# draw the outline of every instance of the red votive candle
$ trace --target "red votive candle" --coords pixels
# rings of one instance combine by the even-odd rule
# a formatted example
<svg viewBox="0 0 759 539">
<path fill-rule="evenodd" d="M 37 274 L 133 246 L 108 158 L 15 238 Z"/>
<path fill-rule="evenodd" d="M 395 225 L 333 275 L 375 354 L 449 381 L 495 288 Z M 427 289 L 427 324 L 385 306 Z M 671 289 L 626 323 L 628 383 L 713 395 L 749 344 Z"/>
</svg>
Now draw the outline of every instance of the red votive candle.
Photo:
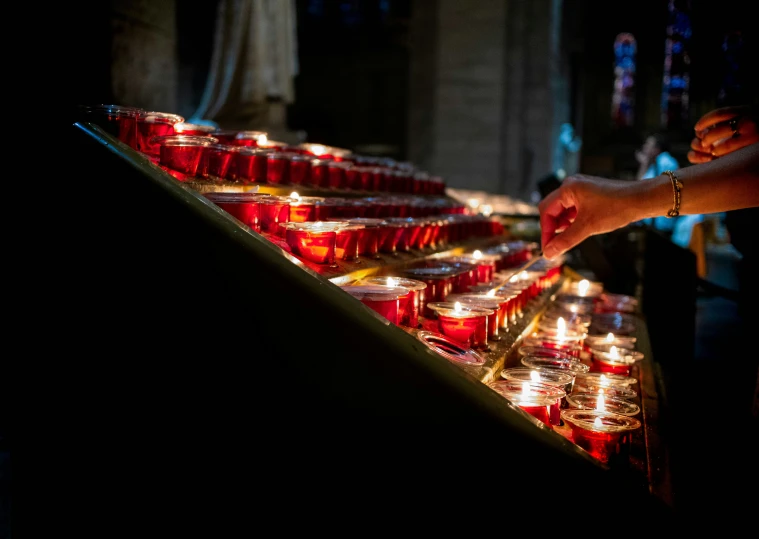
<svg viewBox="0 0 759 539">
<path fill-rule="evenodd" d="M 592 394 L 600 394 L 630 401 L 630 402 L 637 397 L 637 391 L 628 386 L 616 385 L 599 385 L 582 381 L 576 381 L 572 391 L 577 394 L 589 393 Z M 598 373 L 589 373 L 592 374 L 600 374 Z M 628 378 L 632 377 L 624 377 Z"/>
<path fill-rule="evenodd" d="M 157 144 L 159 148 L 159 163 L 164 166 L 190 176 L 202 176 L 201 164 L 207 147 L 218 142 L 215 138 L 202 136 L 172 135 L 171 136 L 155 137 L 151 142 Z"/>
<path fill-rule="evenodd" d="M 234 163 L 234 154 L 241 148 L 226 144 L 214 144 L 208 146 L 205 151 L 202 165 L 203 175 L 215 181 L 227 180 L 232 181 L 236 176 L 233 165 Z"/>
<path fill-rule="evenodd" d="M 212 192 L 205 194 L 205 197 L 234 217 L 257 232 L 260 232 L 259 217 L 259 199 L 270 195 L 253 193 L 237 192 Z"/>
<path fill-rule="evenodd" d="M 312 159 L 308 156 L 296 154 L 289 155 L 290 163 L 290 175 L 289 179 L 291 184 L 296 185 L 309 185 L 311 182 L 311 165 Z"/>
<path fill-rule="evenodd" d="M 425 331 L 419 331 L 417 334 L 417 339 L 433 351 L 438 354 L 455 363 L 478 366 L 485 364 L 485 358 L 472 349 L 463 346 L 458 342 L 437 332 Z"/>
<path fill-rule="evenodd" d="M 495 341 L 500 340 L 499 329 L 503 323 L 503 318 L 507 301 L 497 297 L 478 294 L 454 294 L 449 295 L 446 299 L 446 301 L 478 306 L 493 310 L 493 314 L 488 317 L 488 339 Z"/>
<path fill-rule="evenodd" d="M 620 415 L 633 416 L 640 412 L 640 407 L 636 404 L 627 400 L 604 393 L 586 392 L 577 392 L 567 396 L 566 400 L 569 408 L 588 410 L 595 410 L 620 414 Z"/>
<path fill-rule="evenodd" d="M 239 151 L 234 153 L 234 166 L 236 173 L 236 179 L 243 183 L 265 183 L 267 174 L 267 157 L 270 152 L 269 150 L 260 149 L 252 147 L 242 146 Z"/>
<path fill-rule="evenodd" d="M 395 247 L 395 251 L 400 252 L 409 252 L 411 247 L 410 240 L 410 218 L 398 218 L 390 217 L 385 220 L 391 226 L 399 227 L 402 231 L 398 234 L 398 238 Z"/>
<path fill-rule="evenodd" d="M 267 133 L 262 131 L 240 131 L 235 134 L 234 143 L 239 146 L 252 147 L 259 147 L 259 141 L 267 141 Z"/>
<path fill-rule="evenodd" d="M 539 370 L 548 369 L 554 369 L 568 371 L 572 373 L 576 376 L 579 374 L 590 371 L 590 367 L 586 364 L 574 358 L 553 358 L 541 356 L 523 356 L 520 360 L 521 364 L 526 367 Z"/>
<path fill-rule="evenodd" d="M 289 197 L 277 196 L 267 196 L 259 199 L 260 227 L 261 232 L 279 236 L 283 236 L 284 232 L 278 224 L 285 223 L 289 222 L 290 206 L 291 199 Z"/>
<path fill-rule="evenodd" d="M 385 220 L 381 230 L 378 245 L 379 251 L 383 253 L 396 254 L 398 250 L 398 245 L 402 237 L 405 233 L 407 226 L 403 224 L 390 222 Z"/>
<path fill-rule="evenodd" d="M 399 298 L 408 295 L 408 289 L 401 287 L 392 287 L 376 285 L 348 285 L 340 287 L 345 291 L 361 301 L 364 304 L 391 322 L 397 325 L 399 322 Z"/>
<path fill-rule="evenodd" d="M 635 349 L 636 337 L 632 336 L 619 336 L 612 333 L 608 333 L 604 334 L 588 334 L 583 342 L 584 348 L 589 351 L 591 347 L 597 347 L 601 345 L 610 347 L 612 345 L 629 350 Z"/>
<path fill-rule="evenodd" d="M 592 410 L 566 409 L 561 411 L 561 418 L 571 428 L 572 441 L 602 463 L 613 465 L 626 462 L 629 458 L 629 449 L 632 432 L 641 427 L 641 422 L 633 417 L 607 412 Z"/>
<path fill-rule="evenodd" d="M 407 327 L 416 328 L 419 326 L 419 315 L 421 306 L 424 302 L 425 293 L 427 287 L 426 283 L 417 280 L 401 277 L 379 276 L 362 279 L 356 284 L 377 285 L 395 287 L 399 286 L 409 290 L 409 294 L 405 301 L 399 300 L 399 324 Z"/>
<path fill-rule="evenodd" d="M 184 117 L 174 114 L 150 111 L 141 111 L 136 118 L 136 144 L 138 150 L 152 157 L 159 157 L 160 151 L 160 145 L 156 142 L 151 142 L 154 137 L 166 136 L 175 134 L 174 125 L 178 123 L 184 122 Z"/>
<path fill-rule="evenodd" d="M 574 296 L 592 298 L 594 299 L 600 297 L 603 292 L 603 282 L 592 281 L 585 279 L 581 279 L 583 280 L 570 282 L 562 289 L 562 292 Z"/>
<path fill-rule="evenodd" d="M 561 423 L 561 401 L 567 394 L 559 387 L 532 381 L 498 380 L 488 385 L 521 409 L 540 420 L 550 428 Z"/>
<path fill-rule="evenodd" d="M 421 281 L 427 284 L 425 296 L 425 301 L 422 305 L 422 315 L 426 317 L 434 317 L 436 313 L 427 307 L 427 303 L 432 302 L 444 302 L 446 298 L 453 290 L 453 274 L 450 267 L 421 267 L 419 268 L 408 268 L 401 273 L 406 277 Z"/>
<path fill-rule="evenodd" d="M 280 223 L 280 227 L 285 229 L 285 239 L 293 254 L 303 259 L 319 264 L 336 265 L 336 234 L 340 227 L 348 223 L 316 221 L 314 222 L 296 222 Z"/>
<path fill-rule="evenodd" d="M 616 356 L 620 356 L 624 359 L 627 360 L 631 359 L 635 361 L 640 361 L 644 359 L 644 354 L 629 347 L 630 345 L 625 343 L 625 346 L 619 346 L 612 344 L 598 343 L 586 348 L 590 353 L 591 355 L 599 354 L 602 358 L 608 355 L 616 354 Z M 616 359 L 613 356 L 612 359 Z"/>
<path fill-rule="evenodd" d="M 488 317 L 494 314 L 494 310 L 472 305 L 463 305 L 459 302 L 429 302 L 426 307 L 437 314 L 438 323 L 441 333 L 475 349 L 488 349 Z"/>
<path fill-rule="evenodd" d="M 346 261 L 357 261 L 359 256 L 358 252 L 359 244 L 359 235 L 364 225 L 350 224 L 342 227 L 337 231 L 336 246 L 336 250 L 337 258 Z"/>
<path fill-rule="evenodd" d="M 346 219 L 352 224 L 357 224 L 365 226 L 359 233 L 359 255 L 366 256 L 372 258 L 379 258 L 379 235 L 384 222 L 382 219 L 364 218 L 357 217 Z"/>
<path fill-rule="evenodd" d="M 636 379 L 632 377 L 609 373 L 592 371 L 594 372 L 589 371 L 584 373 L 578 373 L 576 377 L 577 384 L 587 386 L 610 387 L 629 387 L 637 383 Z"/>
<path fill-rule="evenodd" d="M 297 193 L 294 193 L 289 196 L 292 200 L 290 204 L 290 212 L 289 221 L 294 222 L 321 221 L 326 221 L 325 217 L 320 210 L 325 199 L 322 197 L 305 197 L 297 196 Z"/>
<path fill-rule="evenodd" d="M 204 136 L 213 136 L 213 133 L 218 130 L 215 126 L 196 124 L 184 122 L 181 122 L 174 125 L 175 134 L 181 135 Z"/>
<path fill-rule="evenodd" d="M 266 173 L 267 183 L 272 185 L 287 184 L 290 182 L 289 175 L 290 160 L 288 154 L 281 152 L 270 152 L 267 156 L 267 168 Z"/>
<path fill-rule="evenodd" d="M 114 105 L 97 104 L 99 105 L 78 106 L 78 117 L 83 121 L 94 123 L 110 134 L 117 138 L 134 149 L 138 149 L 136 141 L 137 132 L 136 127 L 136 121 L 139 114 L 146 111 L 139 108 Z"/>
<path fill-rule="evenodd" d="M 501 370 L 501 376 L 503 379 L 521 382 L 525 381 L 532 382 L 536 382 L 556 386 L 562 389 L 566 394 L 561 403 L 562 408 L 568 407 L 567 396 L 572 392 L 575 381 L 575 375 L 570 371 L 563 371 L 559 369 L 538 369 L 526 367 L 512 367 Z"/>
<path fill-rule="evenodd" d="M 347 162 L 339 161 L 330 161 L 328 164 L 328 179 L 327 188 L 338 190 L 347 189 L 347 179 L 346 170 L 353 165 Z"/>
<path fill-rule="evenodd" d="M 632 367 L 636 362 L 633 356 L 629 354 L 630 350 L 618 349 L 612 345 L 610 352 L 593 351 L 591 356 L 592 364 L 591 370 L 598 372 L 606 372 L 626 376 L 630 375 Z"/>
<path fill-rule="evenodd" d="M 213 136 L 219 140 L 219 143 L 227 145 L 233 145 L 238 146 L 235 142 L 236 137 L 239 131 L 235 130 L 216 130 Z"/>
</svg>

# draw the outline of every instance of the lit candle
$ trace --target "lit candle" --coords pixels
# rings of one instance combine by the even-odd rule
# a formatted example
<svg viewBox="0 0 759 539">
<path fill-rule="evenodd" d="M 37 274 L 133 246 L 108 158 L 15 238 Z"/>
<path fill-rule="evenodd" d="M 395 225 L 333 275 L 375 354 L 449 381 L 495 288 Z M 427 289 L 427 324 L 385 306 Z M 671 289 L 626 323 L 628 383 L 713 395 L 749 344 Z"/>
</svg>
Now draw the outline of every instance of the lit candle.
<svg viewBox="0 0 759 539">
<path fill-rule="evenodd" d="M 347 223 L 315 221 L 313 222 L 294 222 L 280 223 L 280 227 L 285 228 L 285 238 L 286 242 L 296 256 L 318 264 L 328 264 L 336 266 L 336 234 L 340 227 L 347 225 Z"/>
<path fill-rule="evenodd" d="M 611 346 L 608 352 L 598 350 L 594 350 L 591 357 L 592 363 L 592 370 L 599 372 L 607 372 L 620 375 L 629 376 L 631 372 L 631 367 L 635 364 L 636 360 L 632 355 L 628 354 L 623 355 L 619 353 L 619 349 L 615 346 Z"/>
<path fill-rule="evenodd" d="M 437 313 L 438 323 L 442 333 L 475 349 L 488 349 L 488 317 L 494 314 L 494 310 L 472 305 L 463 305 L 459 302 L 432 302 L 427 304 L 428 308 Z"/>
<path fill-rule="evenodd" d="M 641 422 L 633 417 L 607 411 L 576 409 L 566 409 L 561 411 L 561 417 L 570 428 L 573 442 L 603 463 L 610 465 L 622 464 L 626 462 L 629 457 L 629 449 L 632 432 L 641 427 Z"/>
<path fill-rule="evenodd" d="M 395 287 L 364 285 L 348 285 L 340 287 L 345 291 L 361 301 L 364 304 L 394 324 L 399 324 L 398 312 L 399 314 L 399 298 L 408 294 L 408 289 L 401 287 Z"/>
<path fill-rule="evenodd" d="M 561 402 L 566 396 L 566 392 L 560 387 L 539 382 L 530 381 L 504 380 L 489 383 L 490 387 L 519 407 L 551 428 L 561 423 Z"/>
<path fill-rule="evenodd" d="M 551 385 L 559 387 L 568 394 L 572 392 L 575 374 L 568 370 L 554 369 L 542 369 L 523 367 L 512 367 L 501 370 L 501 377 L 508 380 L 521 381 L 529 381 Z M 565 399 L 562 399 L 561 408 L 567 407 Z M 557 416 L 556 420 L 558 425 L 559 418 Z"/>
<path fill-rule="evenodd" d="M 361 279 L 357 284 L 380 285 L 391 287 L 396 287 L 400 286 L 409 290 L 406 300 L 399 298 L 399 324 L 407 327 L 416 328 L 419 326 L 419 315 L 421 307 L 424 303 L 427 284 L 417 280 L 400 277 L 378 276 Z"/>
</svg>

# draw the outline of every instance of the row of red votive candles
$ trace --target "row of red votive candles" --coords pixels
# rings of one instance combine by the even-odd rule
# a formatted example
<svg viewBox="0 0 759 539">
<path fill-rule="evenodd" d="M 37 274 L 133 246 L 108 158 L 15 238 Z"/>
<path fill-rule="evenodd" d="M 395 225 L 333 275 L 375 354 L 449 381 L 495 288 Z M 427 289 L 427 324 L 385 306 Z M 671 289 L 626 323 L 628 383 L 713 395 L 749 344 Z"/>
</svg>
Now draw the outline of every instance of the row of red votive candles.
<svg viewBox="0 0 759 539">
<path fill-rule="evenodd" d="M 348 217 L 341 210 L 356 208 L 351 202 L 338 198 L 334 204 L 327 203 L 328 199 L 317 197 L 285 197 L 254 193 L 226 192 L 206 194 L 206 198 L 254 230 L 263 234 L 283 238 L 293 254 L 310 262 L 333 265 L 339 260 L 355 261 L 360 255 L 377 258 L 380 253 L 406 252 L 412 250 L 438 249 L 445 245 L 475 237 L 501 236 L 505 228 L 499 221 L 488 217 L 457 214 L 422 217 L 392 217 L 382 218 Z"/>
<path fill-rule="evenodd" d="M 184 118 L 178 115 L 115 105 L 79 106 L 78 118 L 98 124 L 123 142 L 155 160 L 181 181 L 198 178 L 219 182 L 232 182 L 244 184 L 297 185 L 327 189 L 404 193 L 424 195 L 444 195 L 446 185 L 441 178 L 416 169 L 412 164 L 389 159 L 354 155 L 351 151 L 312 143 L 305 143 L 294 146 L 268 139 L 266 132 L 223 130 L 208 126 L 184 123 Z"/>
<path fill-rule="evenodd" d="M 491 383 L 491 387 L 550 428 L 565 424 L 569 426 L 569 439 L 604 463 L 626 462 L 632 432 L 640 427 L 642 423 L 633 417 L 641 410 L 632 400 L 637 394 L 630 386 L 637 382 L 631 375 L 633 365 L 644 358 L 635 348 L 635 338 L 627 334 L 607 334 L 589 333 L 592 328 L 605 327 L 604 316 L 617 307 L 616 315 L 632 312 L 637 304 L 633 297 L 605 293 L 601 284 L 583 281 L 568 284 L 538 321 L 537 330 L 524 339 L 519 350 L 522 365 L 537 372 L 531 374 L 532 380 L 512 380 L 508 369 L 502 373 L 503 380 Z M 553 379 L 558 371 L 570 375 L 571 384 Z M 634 331 L 632 326 L 624 328 L 623 333 Z M 602 320 L 598 327 L 595 320 Z"/>
</svg>

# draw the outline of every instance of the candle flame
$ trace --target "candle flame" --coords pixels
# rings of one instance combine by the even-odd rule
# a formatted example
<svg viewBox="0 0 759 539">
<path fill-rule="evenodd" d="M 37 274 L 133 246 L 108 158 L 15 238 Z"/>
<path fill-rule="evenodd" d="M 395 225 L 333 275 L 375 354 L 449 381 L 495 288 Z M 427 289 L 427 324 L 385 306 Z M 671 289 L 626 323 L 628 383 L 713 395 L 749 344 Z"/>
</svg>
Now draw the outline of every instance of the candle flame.
<svg viewBox="0 0 759 539">
<path fill-rule="evenodd" d="M 293 192 L 290 194 L 290 198 L 292 198 L 296 200 L 299 200 L 300 198 L 300 196 L 298 192 Z"/>
<path fill-rule="evenodd" d="M 570 312 L 575 313 L 579 312 L 578 311 L 578 306 L 576 305 L 571 305 L 569 308 Z"/>
<path fill-rule="evenodd" d="M 539 372 L 536 370 L 531 370 L 530 373 L 530 377 L 532 381 L 536 382 L 540 382 L 541 380 L 541 378 Z"/>
<path fill-rule="evenodd" d="M 593 426 L 597 428 L 601 428 L 603 427 L 603 423 L 600 418 L 595 418 L 594 423 L 593 421 Z"/>
<path fill-rule="evenodd" d="M 392 287 L 396 286 L 396 281 L 391 277 L 390 276 L 387 280 L 387 286 Z"/>
<path fill-rule="evenodd" d="M 478 199 L 472 198 L 467 201 L 467 205 L 468 204 L 470 208 L 475 209 L 480 205 L 480 200 Z"/>
<path fill-rule="evenodd" d="M 464 309 L 462 309 L 462 305 L 461 303 L 457 301 L 454 305 L 454 309 L 456 312 L 460 312 Z"/>
<path fill-rule="evenodd" d="M 606 337 L 606 341 L 611 344 L 614 340 L 614 334 L 610 332 L 611 333 L 608 333 Z"/>
<path fill-rule="evenodd" d="M 615 359 L 619 359 L 620 357 L 618 350 L 616 346 L 611 346 L 609 354 L 610 356 L 611 357 Z"/>
<path fill-rule="evenodd" d="M 530 277 L 529 276 L 526 270 L 520 273 L 520 277 L 522 280 L 526 280 Z"/>
<path fill-rule="evenodd" d="M 510 283 L 514 283 L 518 281 L 519 277 L 516 275 L 514 275 L 510 277 L 509 280 Z"/>
<path fill-rule="evenodd" d="M 496 296 L 496 292 L 495 290 L 491 290 L 486 293 L 487 296 L 494 297 Z"/>
<path fill-rule="evenodd" d="M 268 137 L 265 135 L 259 135 L 257 139 L 257 144 L 260 146 L 266 145 L 268 141 Z"/>
<path fill-rule="evenodd" d="M 600 384 L 604 386 L 610 385 L 610 382 L 606 375 L 602 374 L 599 377 Z"/>
<path fill-rule="evenodd" d="M 579 294 L 580 296 L 584 296 L 586 295 L 590 285 L 589 281 L 585 279 L 584 279 L 579 282 L 578 286 Z"/>
<path fill-rule="evenodd" d="M 310 150 L 315 156 L 319 156 L 323 155 L 326 151 L 326 150 L 325 146 L 317 144 L 313 144 L 315 145 L 311 145 Z"/>
<path fill-rule="evenodd" d="M 605 401 L 603 393 L 599 393 L 597 400 L 596 410 L 601 411 L 605 411 Z"/>
<path fill-rule="evenodd" d="M 481 214 L 486 217 L 489 217 L 493 212 L 493 206 L 489 204 L 482 204 L 479 209 Z"/>
<path fill-rule="evenodd" d="M 525 381 L 523 382 L 522 383 L 522 396 L 527 397 L 531 396 L 530 383 L 526 381 Z"/>
<path fill-rule="evenodd" d="M 475 250 L 472 255 L 474 259 L 481 259 L 482 257 L 483 256 L 481 251 L 479 250 Z"/>
<path fill-rule="evenodd" d="M 566 330 L 566 322 L 563 317 L 559 317 L 557 321 L 557 338 L 561 339 L 565 338 Z"/>
</svg>

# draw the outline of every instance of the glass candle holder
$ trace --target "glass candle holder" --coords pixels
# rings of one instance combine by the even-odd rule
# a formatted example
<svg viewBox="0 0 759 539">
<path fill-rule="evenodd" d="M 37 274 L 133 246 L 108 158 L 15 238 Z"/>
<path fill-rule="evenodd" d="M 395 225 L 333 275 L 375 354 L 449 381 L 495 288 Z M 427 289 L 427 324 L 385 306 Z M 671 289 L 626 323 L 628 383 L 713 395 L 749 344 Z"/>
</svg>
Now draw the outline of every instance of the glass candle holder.
<svg viewBox="0 0 759 539">
<path fill-rule="evenodd" d="M 592 370 L 598 372 L 605 372 L 627 376 L 631 374 L 632 366 L 636 363 L 636 359 L 631 355 L 624 352 L 631 352 L 612 346 L 610 352 L 595 351 L 591 353 Z"/>
<path fill-rule="evenodd" d="M 271 150 L 260 149 L 255 147 L 242 146 L 234 155 L 234 159 L 236 175 L 236 180 L 244 184 L 257 183 L 265 183 L 267 171 L 267 157 Z"/>
<path fill-rule="evenodd" d="M 613 412 L 621 415 L 634 416 L 640 412 L 640 406 L 627 400 L 603 393 L 591 393 L 574 393 L 567 396 L 566 401 L 569 408 L 573 408 L 587 410 L 595 410 L 603 412 Z"/>
<path fill-rule="evenodd" d="M 257 147 L 263 149 L 267 149 L 280 152 L 285 150 L 288 146 L 288 144 L 282 141 L 277 141 L 262 137 L 258 139 L 257 143 Z"/>
<path fill-rule="evenodd" d="M 359 255 L 365 256 L 376 259 L 380 258 L 379 255 L 379 240 L 380 232 L 385 223 L 382 219 L 366 218 L 360 218 L 356 217 L 347 219 L 352 224 L 358 224 L 364 226 L 359 235 Z"/>
<path fill-rule="evenodd" d="M 348 261 L 359 262 L 359 235 L 363 228 L 363 225 L 349 224 L 346 226 L 341 227 L 337 233 L 336 246 L 337 259 Z"/>
<path fill-rule="evenodd" d="M 611 356 L 616 350 L 616 355 L 626 359 L 631 359 L 637 362 L 644 359 L 644 355 L 642 352 L 629 348 L 627 346 L 618 346 L 614 344 L 599 343 L 586 348 L 591 353 L 591 357 L 595 354 L 606 354 Z"/>
<path fill-rule="evenodd" d="M 348 285 L 340 287 L 345 291 L 382 316 L 391 322 L 397 325 L 399 322 L 399 298 L 408 295 L 408 289 L 401 287 L 392 287 L 376 285 Z"/>
<path fill-rule="evenodd" d="M 419 327 L 419 315 L 421 306 L 424 302 L 427 285 L 423 282 L 416 280 L 402 277 L 384 276 L 375 276 L 362 279 L 356 284 L 377 285 L 395 287 L 399 286 L 408 289 L 409 293 L 406 301 L 399 301 L 399 324 L 406 327 L 415 328 Z"/>
<path fill-rule="evenodd" d="M 160 151 L 160 147 L 158 143 L 152 141 L 155 137 L 166 136 L 175 134 L 174 125 L 178 123 L 184 122 L 184 117 L 175 114 L 151 111 L 141 111 L 136 118 L 136 145 L 138 150 L 152 157 L 159 157 Z"/>
<path fill-rule="evenodd" d="M 569 332 L 572 334 L 581 334 L 584 338 L 587 333 L 587 327 L 581 324 L 569 322 L 561 316 L 555 319 L 541 317 L 537 326 L 537 331 L 542 334 L 550 335 L 555 337 L 561 332 Z"/>
<path fill-rule="evenodd" d="M 267 154 L 266 173 L 266 182 L 271 185 L 290 184 L 289 174 L 290 170 L 290 157 L 287 153 L 273 151 Z"/>
<path fill-rule="evenodd" d="M 294 222 L 280 223 L 280 227 L 285 229 L 285 239 L 293 254 L 301 258 L 315 263 L 336 266 L 336 239 L 338 229 L 348 223 L 317 221 L 312 222 Z"/>
<path fill-rule="evenodd" d="M 234 153 L 238 151 L 239 147 L 226 144 L 211 144 L 205 150 L 201 164 L 202 175 L 212 181 L 233 181 L 236 176 L 233 165 L 234 163 Z"/>
<path fill-rule="evenodd" d="M 216 127 L 209 125 L 196 124 L 184 122 L 181 122 L 174 125 L 174 132 L 179 135 L 202 136 L 211 136 L 217 129 Z"/>
<path fill-rule="evenodd" d="M 424 282 L 427 286 L 425 296 L 425 300 L 422 305 L 422 316 L 430 318 L 435 317 L 435 312 L 427 306 L 429 302 L 444 302 L 446 298 L 453 291 L 453 274 L 450 268 L 442 267 L 432 268 L 422 267 L 405 269 L 402 273 L 406 277 Z"/>
<path fill-rule="evenodd" d="M 588 314 L 593 314 L 595 307 L 595 303 L 593 299 L 588 297 L 573 295 L 565 293 L 559 293 L 554 301 L 557 307 L 573 313 Z"/>
<path fill-rule="evenodd" d="M 236 132 L 234 142 L 236 145 L 255 148 L 259 146 L 259 141 L 264 142 L 268 139 L 268 132 L 249 130 L 245 131 L 240 131 Z"/>
<path fill-rule="evenodd" d="M 136 121 L 139 114 L 146 111 L 140 108 L 115 105 L 98 104 L 78 107 L 77 119 L 95 124 L 124 143 L 134 149 L 138 149 L 136 140 L 137 134 Z"/>
<path fill-rule="evenodd" d="M 520 359 L 521 364 L 527 367 L 540 370 L 545 369 L 555 369 L 568 371 L 572 373 L 576 376 L 581 373 L 590 371 L 590 366 L 574 358 L 567 359 L 559 358 L 525 356 Z"/>
<path fill-rule="evenodd" d="M 416 338 L 436 353 L 455 363 L 466 365 L 479 366 L 485 364 L 485 358 L 472 349 L 465 347 L 456 341 L 439 333 L 427 331 L 419 331 Z"/>
<path fill-rule="evenodd" d="M 307 197 L 295 196 L 297 193 L 290 195 L 291 200 L 290 205 L 290 214 L 289 218 L 290 222 L 327 221 L 319 210 L 325 199 L 324 197 Z"/>
<path fill-rule="evenodd" d="M 577 384 L 586 385 L 584 386 L 592 385 L 602 387 L 621 387 L 619 386 L 629 387 L 638 382 L 635 378 L 611 373 L 593 371 L 589 371 L 584 373 L 578 373 L 576 377 Z"/>
<path fill-rule="evenodd" d="M 585 279 L 577 281 L 568 282 L 563 291 L 568 294 L 580 297 L 597 298 L 603 293 L 604 288 L 602 282 L 592 281 Z"/>
<path fill-rule="evenodd" d="M 559 369 L 537 369 L 526 367 L 511 367 L 501 370 L 501 376 L 503 379 L 521 382 L 526 381 L 534 382 L 557 386 L 563 390 L 566 394 L 561 403 L 562 408 L 567 408 L 566 396 L 572 392 L 575 380 L 575 375 L 570 371 L 563 371 Z"/>
<path fill-rule="evenodd" d="M 561 424 L 561 402 L 566 396 L 565 391 L 559 387 L 537 382 L 527 381 L 514 381 L 505 379 L 489 383 L 489 386 L 531 415 L 542 421 L 550 428 Z"/>
<path fill-rule="evenodd" d="M 576 382 L 573 387 L 573 392 L 579 394 L 583 393 L 596 394 L 600 394 L 626 400 L 632 402 L 637 396 L 637 392 L 629 386 L 604 386 L 592 384 L 588 384 L 587 382 Z"/>
<path fill-rule="evenodd" d="M 346 170 L 352 166 L 351 163 L 339 161 L 330 161 L 327 166 L 328 168 L 328 177 L 327 188 L 337 190 L 342 190 L 347 188 L 347 179 Z"/>
<path fill-rule="evenodd" d="M 595 307 L 596 312 L 609 312 L 632 313 L 636 312 L 638 307 L 638 301 L 635 297 L 627 295 L 619 294 L 602 293 L 599 297 Z"/>
<path fill-rule="evenodd" d="M 384 220 L 391 226 L 397 227 L 402 231 L 398 234 L 398 238 L 395 247 L 395 251 L 400 252 L 410 252 L 411 246 L 409 239 L 409 233 L 410 225 L 409 218 L 399 218 L 389 217 Z"/>
<path fill-rule="evenodd" d="M 289 156 L 290 164 L 290 173 L 289 180 L 292 185 L 306 185 L 310 184 L 311 166 L 312 159 L 309 156 L 294 154 Z"/>
<path fill-rule="evenodd" d="M 592 347 L 603 345 L 609 346 L 613 345 L 623 349 L 634 350 L 637 339 L 633 336 L 628 336 L 616 335 L 610 332 L 605 334 L 587 334 L 583 342 L 584 346 L 588 351 Z"/>
<path fill-rule="evenodd" d="M 627 336 L 635 331 L 636 321 L 632 316 L 619 313 L 594 313 L 592 317 L 592 321 L 588 332 L 604 334 L 612 333 L 618 336 Z"/>
<path fill-rule="evenodd" d="M 405 233 L 406 225 L 391 222 L 384 220 L 381 228 L 378 240 L 378 252 L 391 254 L 395 255 L 398 251 L 398 245 L 402 237 Z"/>
<path fill-rule="evenodd" d="M 488 309 L 493 310 L 493 314 L 488 317 L 488 339 L 495 341 L 500 340 L 499 329 L 502 325 L 506 302 L 500 298 L 492 296 L 473 294 L 454 294 L 449 295 L 445 300 L 449 302 L 459 302 L 463 304 L 479 306 Z"/>
<path fill-rule="evenodd" d="M 641 427 L 641 422 L 635 418 L 610 412 L 602 412 L 594 410 L 566 409 L 561 411 L 561 419 L 570 427 L 572 441 L 602 463 L 610 465 L 625 461 L 629 458 L 629 451 L 631 436 L 633 432 Z"/>
<path fill-rule="evenodd" d="M 330 161 L 321 159 L 311 159 L 311 172 L 309 182 L 306 183 L 312 187 L 323 188 L 327 188 L 329 179 L 328 168 Z"/>
<path fill-rule="evenodd" d="M 218 142 L 216 138 L 201 136 L 172 135 L 168 136 L 154 137 L 150 142 L 159 146 L 159 164 L 189 176 L 202 176 L 203 169 L 201 167 L 206 150 L 210 146 Z"/>
<path fill-rule="evenodd" d="M 458 302 L 430 302 L 426 306 L 437 314 L 438 323 L 441 333 L 463 344 L 475 349 L 488 349 L 488 317 L 493 315 L 496 311 L 472 305 L 463 305 Z"/>
<path fill-rule="evenodd" d="M 236 135 L 240 132 L 237 130 L 231 130 L 219 129 L 214 132 L 214 137 L 218 139 L 220 144 L 239 146 L 235 143 Z"/>
<path fill-rule="evenodd" d="M 234 217 L 257 232 L 260 232 L 259 217 L 259 207 L 258 200 L 269 195 L 253 193 L 239 192 L 211 192 L 204 195 L 205 197 Z"/>
<path fill-rule="evenodd" d="M 266 196 L 258 199 L 259 207 L 259 223 L 261 232 L 275 235 L 282 236 L 284 231 L 280 228 L 280 223 L 285 223 L 289 222 L 290 206 L 291 199 L 289 197 L 277 196 Z"/>
<path fill-rule="evenodd" d="M 585 329 L 583 331 L 587 333 L 589 327 L 592 321 L 592 315 L 588 314 L 573 313 L 559 308 L 554 305 L 550 305 L 542 315 L 541 320 L 553 321 L 555 325 L 560 317 L 564 319 L 568 326 L 581 326 Z"/>
<path fill-rule="evenodd" d="M 582 340 L 585 334 L 572 333 L 566 332 L 563 337 L 558 335 L 556 336 L 549 335 L 542 332 L 536 332 L 531 334 L 524 339 L 523 344 L 530 346 L 549 348 L 563 351 L 568 354 L 578 358 L 581 356 L 582 348 Z"/>
</svg>

